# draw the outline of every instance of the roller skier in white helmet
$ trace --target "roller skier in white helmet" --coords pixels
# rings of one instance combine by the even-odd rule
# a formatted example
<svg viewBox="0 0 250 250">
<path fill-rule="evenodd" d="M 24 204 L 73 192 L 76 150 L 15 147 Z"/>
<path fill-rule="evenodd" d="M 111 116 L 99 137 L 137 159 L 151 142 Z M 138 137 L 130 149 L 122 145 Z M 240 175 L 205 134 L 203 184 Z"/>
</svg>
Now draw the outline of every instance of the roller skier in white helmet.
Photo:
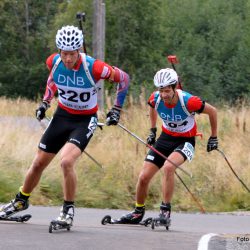
<svg viewBox="0 0 250 250">
<path fill-rule="evenodd" d="M 76 193 L 77 179 L 75 169 L 75 164 L 78 158 L 79 158 L 91 139 L 97 126 L 97 87 L 96 83 L 101 79 L 106 79 L 117 84 L 117 90 L 113 108 L 107 113 L 106 125 L 117 125 L 120 117 L 120 113 L 128 90 L 129 82 L 129 75 L 120 69 L 112 66 L 100 60 L 91 57 L 81 52 L 84 37 L 81 30 L 73 26 L 65 26 L 57 31 L 56 38 L 56 45 L 59 51 L 49 56 L 46 62 L 48 68 L 50 72 L 47 82 L 46 89 L 42 102 L 35 112 L 36 117 L 39 121 L 43 119 L 53 97 L 58 93 L 58 106 L 47 128 L 40 141 L 36 155 L 25 177 L 24 182 L 16 196 L 9 204 L 3 205 L 0 209 L 0 217 L 8 218 L 13 214 L 28 208 L 30 195 L 39 182 L 41 175 L 60 150 L 61 158 L 60 163 L 63 174 L 63 205 L 59 216 L 57 220 L 71 226 L 73 221 L 74 213 L 74 202 Z"/>
<path fill-rule="evenodd" d="M 142 220 L 145 212 L 145 204 L 150 182 L 155 174 L 161 169 L 163 173 L 162 186 L 162 202 L 160 206 L 160 213 L 157 219 L 159 223 L 168 227 L 170 225 L 171 203 L 174 192 L 174 173 L 177 167 L 181 166 L 186 160 L 191 161 L 194 155 L 195 147 L 195 138 L 198 134 L 195 118 L 195 113 L 204 114 L 208 115 L 211 129 L 210 136 L 207 145 L 207 151 L 210 152 L 218 147 L 217 132 L 217 112 L 216 108 L 199 98 L 177 88 L 178 76 L 174 70 L 169 68 L 165 68 L 158 71 L 154 77 L 154 84 L 157 90 L 151 94 L 148 100 L 149 107 L 150 131 L 147 141 L 148 144 L 152 145 L 159 151 L 167 157 L 170 161 L 166 160 L 154 151 L 149 150 L 144 161 L 142 170 L 139 175 L 136 187 L 136 195 L 135 210 L 123 216 L 119 219 L 120 223 L 137 224 Z M 157 138 L 156 133 L 157 131 L 156 124 L 158 116 L 162 121 L 161 135 Z"/>
</svg>

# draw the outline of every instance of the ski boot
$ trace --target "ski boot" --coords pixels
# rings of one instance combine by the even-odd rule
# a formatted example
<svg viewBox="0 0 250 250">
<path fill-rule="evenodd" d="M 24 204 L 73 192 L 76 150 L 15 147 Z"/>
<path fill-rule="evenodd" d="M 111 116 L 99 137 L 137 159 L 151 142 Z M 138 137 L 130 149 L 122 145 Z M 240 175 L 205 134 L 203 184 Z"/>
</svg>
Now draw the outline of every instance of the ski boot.
<svg viewBox="0 0 250 250">
<path fill-rule="evenodd" d="M 49 233 L 52 233 L 53 230 L 67 229 L 69 231 L 73 224 L 74 212 L 74 205 L 63 205 L 63 207 L 61 209 L 59 217 L 55 220 L 52 220 L 49 227 Z"/>
<path fill-rule="evenodd" d="M 29 214 L 17 216 L 11 216 L 14 214 L 27 209 L 29 206 L 29 204 L 28 199 L 22 199 L 19 194 L 17 194 L 15 199 L 11 200 L 9 204 L 3 205 L 0 209 L 0 220 L 11 221 L 21 222 L 28 221 L 31 217 L 31 215 Z"/>
<path fill-rule="evenodd" d="M 136 207 L 135 210 L 125 215 L 124 215 L 119 219 L 112 219 L 110 215 L 106 215 L 102 220 L 101 222 L 103 225 L 110 224 L 132 224 L 136 225 L 137 224 L 147 226 L 151 223 L 152 219 L 153 218 L 149 218 L 143 221 L 142 220 L 144 216 L 145 212 L 145 207 Z"/>
<path fill-rule="evenodd" d="M 160 212 L 159 217 L 152 219 L 151 226 L 151 227 L 154 231 L 155 227 L 162 226 L 166 227 L 166 230 L 169 230 L 169 228 L 171 221 L 170 217 L 171 211 L 171 207 L 170 203 L 164 204 L 163 202 L 160 207 Z"/>
<path fill-rule="evenodd" d="M 135 210 L 125 215 L 123 215 L 119 220 L 121 225 L 122 224 L 139 224 L 142 220 L 144 216 L 145 212 L 145 207 L 136 207 Z"/>
</svg>

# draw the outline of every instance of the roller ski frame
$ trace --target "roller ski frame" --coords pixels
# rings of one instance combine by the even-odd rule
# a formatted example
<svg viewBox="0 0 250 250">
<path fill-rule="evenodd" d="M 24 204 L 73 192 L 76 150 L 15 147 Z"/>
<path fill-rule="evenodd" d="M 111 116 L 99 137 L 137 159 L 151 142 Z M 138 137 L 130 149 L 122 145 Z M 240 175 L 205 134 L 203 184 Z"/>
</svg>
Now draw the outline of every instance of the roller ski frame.
<svg viewBox="0 0 250 250">
<path fill-rule="evenodd" d="M 50 222 L 49 229 L 49 233 L 52 233 L 54 231 L 65 229 L 68 231 L 70 231 L 70 230 L 72 226 L 72 224 L 69 224 L 63 221 L 63 222 L 55 220 L 53 220 Z"/>
<path fill-rule="evenodd" d="M 32 216 L 30 214 L 26 214 L 24 215 L 11 216 L 7 217 L 0 217 L 0 221 L 7 221 L 22 222 L 20 223 L 27 222 Z"/>
<path fill-rule="evenodd" d="M 169 230 L 169 228 L 171 224 L 171 220 L 169 217 L 167 223 L 161 223 L 161 219 L 159 218 L 153 218 L 151 224 L 151 229 L 154 230 L 156 226 L 157 227 L 158 227 L 162 226 L 166 228 L 166 230 Z"/>
<path fill-rule="evenodd" d="M 151 224 L 152 220 L 152 217 L 150 217 L 146 219 L 141 222 L 133 224 L 131 223 L 124 223 L 119 219 L 111 219 L 113 218 L 109 215 L 105 215 L 107 216 L 104 216 L 101 222 L 102 225 L 111 224 L 129 225 L 141 225 L 146 227 Z"/>
</svg>

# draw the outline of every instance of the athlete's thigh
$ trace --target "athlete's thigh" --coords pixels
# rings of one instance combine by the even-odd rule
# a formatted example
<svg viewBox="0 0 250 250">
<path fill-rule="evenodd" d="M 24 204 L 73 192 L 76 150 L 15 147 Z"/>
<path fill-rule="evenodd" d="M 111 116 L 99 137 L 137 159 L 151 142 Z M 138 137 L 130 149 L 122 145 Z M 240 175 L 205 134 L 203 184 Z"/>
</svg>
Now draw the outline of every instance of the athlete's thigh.
<svg viewBox="0 0 250 250">
<path fill-rule="evenodd" d="M 61 159 L 66 159 L 70 161 L 76 161 L 78 158 L 82 153 L 82 152 L 79 147 L 72 143 L 66 143 L 63 147 L 61 153 Z"/>
<path fill-rule="evenodd" d="M 184 163 L 186 159 L 180 152 L 176 151 L 173 152 L 169 155 L 168 160 L 165 161 L 163 168 L 166 167 L 175 167 L 175 168 L 179 166 Z"/>
<path fill-rule="evenodd" d="M 177 154 L 177 152 L 183 156 L 184 160 L 188 160 L 190 163 L 192 160 L 194 155 L 195 149 L 195 141 L 190 138 L 190 140 L 187 140 L 182 143 L 178 144 L 180 145 L 174 150 Z"/>
<path fill-rule="evenodd" d="M 81 122 L 78 122 L 75 126 L 75 127 L 71 132 L 69 137 L 68 142 L 73 144 L 77 146 L 83 152 L 92 137 L 97 126 L 97 118 L 94 114 L 93 116 L 87 116 L 83 118 Z"/>
<path fill-rule="evenodd" d="M 33 163 L 37 163 L 39 165 L 47 165 L 52 161 L 55 156 L 55 154 L 53 153 L 48 153 L 40 149 L 38 149 L 38 150 L 33 161 Z"/>
<path fill-rule="evenodd" d="M 68 122 L 64 119 L 62 117 L 56 116 L 51 119 L 51 120 L 40 141 L 39 146 L 40 149 L 48 153 L 58 153 L 58 152 L 68 140 L 68 136 L 70 132 Z"/>
<path fill-rule="evenodd" d="M 165 139 L 164 136 L 161 135 L 157 140 L 156 145 L 155 143 L 154 148 L 157 150 L 156 152 L 155 150 L 150 149 L 147 154 L 145 161 L 150 162 L 154 164 L 160 168 L 162 167 L 165 161 L 166 157 L 167 157 L 172 153 L 175 148 L 175 145 L 170 141 Z M 157 151 L 159 151 L 159 152 L 165 156 L 165 157 L 162 157 Z"/>
</svg>

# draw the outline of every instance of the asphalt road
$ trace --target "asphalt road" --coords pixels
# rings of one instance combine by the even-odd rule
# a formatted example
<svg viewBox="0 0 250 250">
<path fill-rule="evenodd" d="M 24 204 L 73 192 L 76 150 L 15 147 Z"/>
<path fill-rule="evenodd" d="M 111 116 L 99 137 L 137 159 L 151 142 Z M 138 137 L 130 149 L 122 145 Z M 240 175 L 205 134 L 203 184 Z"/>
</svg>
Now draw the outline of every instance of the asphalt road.
<svg viewBox="0 0 250 250">
<path fill-rule="evenodd" d="M 158 227 L 153 230 L 149 227 L 134 225 L 101 225 L 101 219 L 106 215 L 110 215 L 116 219 L 127 212 L 122 210 L 89 209 L 81 208 L 76 209 L 74 225 L 70 231 L 65 230 L 48 232 L 49 222 L 58 216 L 59 212 L 59 207 L 45 207 L 31 206 L 25 213 L 29 213 L 33 216 L 28 222 L 22 223 L 0 221 L 0 249 L 9 250 L 30 249 L 34 250 L 43 249 L 50 250 L 65 249 L 104 250 L 108 249 L 117 250 L 135 250 L 139 249 L 148 250 L 159 250 L 163 249 L 172 250 L 192 250 L 198 249 L 198 244 L 201 244 L 200 240 L 204 235 L 214 233 L 214 237 L 210 239 L 208 246 L 203 245 L 199 245 L 199 250 L 250 250 L 250 213 L 239 214 L 204 214 L 172 213 L 172 224 L 169 231 L 162 227 Z M 157 212 L 147 211 L 145 217 L 157 216 Z"/>
</svg>

